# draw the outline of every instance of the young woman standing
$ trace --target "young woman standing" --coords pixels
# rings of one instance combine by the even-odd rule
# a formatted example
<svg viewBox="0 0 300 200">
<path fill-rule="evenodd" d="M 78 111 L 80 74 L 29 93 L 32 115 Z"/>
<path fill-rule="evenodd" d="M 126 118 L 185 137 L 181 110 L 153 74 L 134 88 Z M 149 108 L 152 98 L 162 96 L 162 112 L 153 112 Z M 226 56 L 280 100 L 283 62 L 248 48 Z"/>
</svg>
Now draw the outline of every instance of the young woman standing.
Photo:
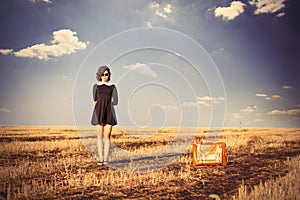
<svg viewBox="0 0 300 200">
<path fill-rule="evenodd" d="M 97 143 L 99 156 L 99 160 L 98 165 L 104 165 L 108 164 L 108 157 L 110 145 L 110 140 L 112 129 L 117 123 L 114 106 L 118 104 L 118 96 L 116 86 L 113 84 L 109 83 L 111 76 L 110 69 L 106 66 L 101 66 L 96 74 L 96 76 L 98 83 L 93 86 L 93 98 L 95 102 L 95 105 L 92 118 L 91 125 L 100 125 L 100 132 L 97 136 Z"/>
</svg>

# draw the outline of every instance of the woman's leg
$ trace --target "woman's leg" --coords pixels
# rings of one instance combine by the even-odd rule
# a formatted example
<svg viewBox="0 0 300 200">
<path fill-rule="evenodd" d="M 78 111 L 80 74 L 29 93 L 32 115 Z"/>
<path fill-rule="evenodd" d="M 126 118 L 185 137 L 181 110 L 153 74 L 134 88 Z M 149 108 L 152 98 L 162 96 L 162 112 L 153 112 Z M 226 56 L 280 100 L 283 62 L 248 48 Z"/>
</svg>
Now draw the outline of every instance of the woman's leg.
<svg viewBox="0 0 300 200">
<path fill-rule="evenodd" d="M 98 148 L 99 160 L 101 162 L 103 162 L 103 148 L 104 144 L 103 146 L 104 129 L 104 125 L 100 125 L 100 131 L 98 135 L 97 133 L 97 144 Z"/>
<path fill-rule="evenodd" d="M 112 130 L 112 125 L 106 124 L 104 127 L 104 136 L 103 140 L 104 144 L 104 161 L 109 161 L 107 160 L 108 158 L 109 151 L 110 145 L 110 138 Z"/>
</svg>

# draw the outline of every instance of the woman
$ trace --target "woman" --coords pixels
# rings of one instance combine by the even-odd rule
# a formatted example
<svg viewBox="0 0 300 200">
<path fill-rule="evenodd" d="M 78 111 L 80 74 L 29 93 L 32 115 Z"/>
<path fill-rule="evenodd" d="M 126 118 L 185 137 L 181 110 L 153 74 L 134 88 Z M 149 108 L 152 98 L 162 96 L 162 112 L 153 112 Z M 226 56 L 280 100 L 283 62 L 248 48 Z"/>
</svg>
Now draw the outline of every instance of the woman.
<svg viewBox="0 0 300 200">
<path fill-rule="evenodd" d="M 92 122 L 91 120 L 92 125 L 100 125 L 100 132 L 97 138 L 97 143 L 99 156 L 99 160 L 98 165 L 104 165 L 108 164 L 108 157 L 110 145 L 110 138 L 113 126 L 117 124 L 115 112 L 113 106 L 118 104 L 118 99 L 117 90 L 115 85 L 109 83 L 111 75 L 110 69 L 106 66 L 101 66 L 96 74 L 96 76 L 98 83 L 93 86 L 93 96 L 95 103 L 94 112 L 93 110 Z"/>
</svg>

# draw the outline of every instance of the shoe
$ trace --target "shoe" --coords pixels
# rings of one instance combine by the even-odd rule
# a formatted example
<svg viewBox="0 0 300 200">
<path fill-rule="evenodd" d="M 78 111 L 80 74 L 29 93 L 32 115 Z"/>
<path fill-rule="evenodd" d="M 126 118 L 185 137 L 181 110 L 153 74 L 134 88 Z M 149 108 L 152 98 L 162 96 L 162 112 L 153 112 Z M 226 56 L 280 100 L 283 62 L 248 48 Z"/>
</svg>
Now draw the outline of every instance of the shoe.
<svg viewBox="0 0 300 200">
<path fill-rule="evenodd" d="M 108 165 L 108 161 L 103 161 L 103 165 Z"/>
<path fill-rule="evenodd" d="M 102 166 L 104 162 L 102 161 L 98 161 L 97 165 Z"/>
</svg>

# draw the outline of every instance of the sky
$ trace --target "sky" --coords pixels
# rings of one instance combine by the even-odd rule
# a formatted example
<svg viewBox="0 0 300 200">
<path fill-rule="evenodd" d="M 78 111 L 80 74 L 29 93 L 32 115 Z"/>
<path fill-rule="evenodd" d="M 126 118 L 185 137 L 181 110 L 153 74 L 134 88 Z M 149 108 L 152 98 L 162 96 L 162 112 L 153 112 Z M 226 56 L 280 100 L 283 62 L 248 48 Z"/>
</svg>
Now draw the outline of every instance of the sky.
<svg viewBox="0 0 300 200">
<path fill-rule="evenodd" d="M 299 0 L 248 0 L 238 1 L 216 0 L 189 0 L 185 1 L 175 0 L 150 1 L 130 0 L 126 1 L 78 0 L 2 0 L 0 6 L 0 82 L 0 125 L 49 125 L 58 126 L 89 125 L 93 107 L 91 88 L 96 83 L 95 74 L 99 66 L 108 65 L 112 72 L 111 82 L 117 85 L 119 100 L 119 105 L 115 106 L 119 126 L 159 127 L 170 126 L 193 126 L 206 127 L 211 126 L 234 127 L 300 127 L 300 91 L 299 72 L 300 55 Z"/>
</svg>

